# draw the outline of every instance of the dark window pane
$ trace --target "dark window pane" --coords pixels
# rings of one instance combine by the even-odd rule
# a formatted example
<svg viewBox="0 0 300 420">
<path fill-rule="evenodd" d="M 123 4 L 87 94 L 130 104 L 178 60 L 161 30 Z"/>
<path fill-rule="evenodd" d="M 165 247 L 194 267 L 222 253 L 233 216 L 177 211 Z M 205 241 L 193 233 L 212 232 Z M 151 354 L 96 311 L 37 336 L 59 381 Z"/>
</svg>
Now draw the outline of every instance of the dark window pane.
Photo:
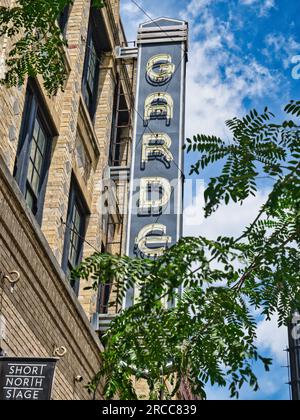
<svg viewBox="0 0 300 420">
<path fill-rule="evenodd" d="M 32 193 L 31 193 L 29 189 L 27 189 L 25 198 L 28 205 L 31 209 L 33 209 L 35 205 L 35 198 Z"/>
<path fill-rule="evenodd" d="M 97 94 L 96 90 L 97 90 L 98 79 L 99 75 L 99 60 L 96 49 L 92 34 L 90 33 L 86 49 L 85 68 L 83 76 L 83 95 L 87 106 L 92 117 L 93 116 Z"/>
<path fill-rule="evenodd" d="M 69 201 L 67 221 L 66 225 L 64 249 L 62 263 L 62 267 L 68 277 L 70 277 L 70 273 L 81 263 L 86 224 L 87 212 L 83 198 L 74 180 L 72 180 L 71 185 Z M 78 295 L 79 289 L 79 280 L 73 280 L 70 284 Z"/>
<path fill-rule="evenodd" d="M 32 203 L 33 195 L 34 195 L 36 201 L 38 198 L 41 181 L 43 168 L 46 156 L 45 149 L 46 151 L 46 137 L 40 123 L 37 118 L 35 120 L 32 139 L 30 147 L 30 154 L 28 170 L 27 179 L 27 190 L 29 186 L 31 190 L 28 194 L 26 189 L 26 197 L 31 195 L 31 199 L 29 199 L 28 204 L 33 211 L 33 206 L 29 203 Z"/>
<path fill-rule="evenodd" d="M 107 314 L 109 309 L 109 302 L 112 284 L 110 283 L 107 284 L 99 286 L 99 313 L 102 314 Z"/>
<path fill-rule="evenodd" d="M 69 263 L 71 267 L 75 268 L 78 263 L 80 252 L 81 254 L 80 233 L 80 229 L 83 217 L 81 216 L 77 206 L 75 204 L 73 209 L 72 222 L 70 228 L 71 232 L 70 233 L 70 238 L 69 259 Z"/>
<path fill-rule="evenodd" d="M 51 134 L 52 131 L 48 124 L 48 117 L 43 107 L 43 103 L 37 92 L 37 88 L 34 81 L 30 79 L 27 87 L 25 104 L 19 142 L 18 151 L 15 163 L 14 176 L 22 193 L 23 193 L 27 203 L 35 216 L 38 223 L 41 223 L 47 182 L 48 171 L 51 159 L 51 143 L 52 139 Z"/>
<path fill-rule="evenodd" d="M 58 24 L 60 28 L 63 35 L 65 35 L 66 31 L 66 28 L 69 16 L 70 9 L 70 5 L 67 5 L 61 13 L 58 19 Z"/>
</svg>

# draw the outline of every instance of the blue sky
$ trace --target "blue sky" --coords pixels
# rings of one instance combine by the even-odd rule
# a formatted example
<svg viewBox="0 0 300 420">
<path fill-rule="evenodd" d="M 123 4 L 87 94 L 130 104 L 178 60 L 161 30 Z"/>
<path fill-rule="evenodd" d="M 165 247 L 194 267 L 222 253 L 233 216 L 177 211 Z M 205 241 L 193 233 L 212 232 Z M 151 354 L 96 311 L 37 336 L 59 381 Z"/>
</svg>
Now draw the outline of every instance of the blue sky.
<svg viewBox="0 0 300 420">
<path fill-rule="evenodd" d="M 300 70 L 295 72 L 295 64 L 300 62 L 300 31 L 299 27 L 300 1 L 271 0 L 135 0 L 152 18 L 163 16 L 186 19 L 190 26 L 189 60 L 187 78 L 187 99 L 186 132 L 187 137 L 197 133 L 214 134 L 227 138 L 229 134 L 226 130 L 224 121 L 235 116 L 240 116 L 252 108 L 262 110 L 267 105 L 281 120 L 284 116 L 282 109 L 291 99 L 300 99 Z M 257 197 L 249 200 L 242 208 L 231 205 L 222 208 L 208 220 L 204 221 L 201 212 L 203 201 L 203 185 L 212 174 L 212 170 L 202 175 L 202 180 L 197 187 L 187 188 L 185 218 L 185 231 L 187 235 L 199 233 L 213 238 L 222 234 L 235 235 L 254 218 L 257 211 L 266 199 L 270 185 L 263 183 Z M 284 348 L 286 347 L 286 330 L 279 330 L 274 319 L 270 324 L 260 320 L 258 330 L 258 346 L 264 354 L 273 358 L 274 362 L 271 373 L 265 374 L 258 365 L 256 369 L 261 382 L 261 390 L 255 394 L 245 387 L 241 395 L 242 399 L 263 399 L 276 400 L 289 398 L 287 369 L 281 367 L 287 364 Z M 138 24 L 148 20 L 141 10 L 130 0 L 121 0 L 122 18 L 129 42 L 135 40 Z M 212 399 L 228 399 L 228 392 L 214 388 L 208 388 L 208 396 Z M 191 163 L 197 156 L 189 155 L 186 160 L 186 172 Z M 292 77 L 293 71 L 299 78 Z"/>
</svg>

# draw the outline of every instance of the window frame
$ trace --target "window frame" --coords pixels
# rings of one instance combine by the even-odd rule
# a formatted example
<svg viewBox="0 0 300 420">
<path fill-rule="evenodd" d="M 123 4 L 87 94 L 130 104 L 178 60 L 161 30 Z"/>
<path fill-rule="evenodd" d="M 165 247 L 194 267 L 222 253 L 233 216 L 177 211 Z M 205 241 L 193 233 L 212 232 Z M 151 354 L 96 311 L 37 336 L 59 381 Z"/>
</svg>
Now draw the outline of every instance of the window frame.
<svg viewBox="0 0 300 420">
<path fill-rule="evenodd" d="M 98 95 L 98 91 L 100 78 L 100 65 L 101 53 L 99 45 L 96 41 L 94 25 L 92 18 L 90 18 L 86 43 L 86 47 L 82 80 L 82 93 L 83 97 L 91 118 L 92 122 L 94 122 L 95 115 L 97 106 Z M 88 86 L 88 81 L 90 58 L 92 53 L 90 49 L 90 42 L 92 42 L 96 55 L 96 62 L 97 64 L 95 68 L 93 88 L 93 92 L 90 93 L 87 88 Z"/>
<path fill-rule="evenodd" d="M 67 27 L 70 15 L 71 9 L 71 4 L 67 4 L 62 11 L 59 16 L 57 20 L 58 25 L 61 31 L 63 37 L 66 38 Z"/>
<path fill-rule="evenodd" d="M 49 125 L 46 111 L 42 100 L 40 99 L 37 88 L 32 83 L 28 82 L 25 101 L 16 159 L 14 169 L 14 177 L 25 199 L 27 189 L 28 177 L 31 149 L 33 142 L 33 137 L 36 120 L 37 120 L 45 136 L 45 148 L 41 170 L 38 190 L 38 194 L 36 197 L 36 211 L 32 207 L 31 209 L 38 223 L 41 225 L 43 214 L 46 189 L 48 180 L 49 170 L 51 163 L 53 140 L 55 136 L 54 131 Z"/>
<path fill-rule="evenodd" d="M 65 231 L 64 244 L 63 248 L 62 267 L 63 271 L 68 275 L 71 270 L 75 268 L 79 265 L 83 258 L 83 254 L 86 231 L 87 231 L 88 220 L 90 213 L 87 206 L 86 202 L 74 175 L 72 173 L 70 187 L 67 218 L 66 222 Z M 71 244 L 72 226 L 74 212 L 75 206 L 79 210 L 80 216 L 80 226 L 78 234 L 78 248 L 77 253 L 76 262 L 74 267 L 70 267 L 70 260 L 69 260 Z M 72 287 L 78 297 L 80 285 L 80 281 L 81 280 L 77 279 L 70 283 Z"/>
</svg>

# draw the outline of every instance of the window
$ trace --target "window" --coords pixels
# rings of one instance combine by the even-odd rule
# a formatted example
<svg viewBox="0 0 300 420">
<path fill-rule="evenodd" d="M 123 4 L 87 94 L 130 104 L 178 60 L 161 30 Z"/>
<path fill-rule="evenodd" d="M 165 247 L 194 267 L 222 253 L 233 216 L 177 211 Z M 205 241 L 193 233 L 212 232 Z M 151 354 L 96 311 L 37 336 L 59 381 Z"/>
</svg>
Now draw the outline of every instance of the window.
<svg viewBox="0 0 300 420">
<path fill-rule="evenodd" d="M 99 57 L 100 55 L 98 51 L 94 39 L 93 30 L 93 26 L 94 25 L 90 24 L 86 49 L 86 52 L 84 68 L 82 86 L 82 91 L 84 99 L 89 111 L 91 117 L 93 120 L 96 109 L 97 94 L 99 77 Z"/>
<path fill-rule="evenodd" d="M 69 277 L 71 271 L 79 265 L 82 259 L 83 248 L 88 212 L 83 198 L 75 179 L 73 178 L 71 182 L 71 186 L 69 200 L 68 212 L 65 235 L 64 254 L 63 252 L 62 268 Z M 77 295 L 79 292 L 79 281 L 72 281 L 72 286 Z"/>
<path fill-rule="evenodd" d="M 14 171 L 14 175 L 29 207 L 39 223 L 41 224 L 45 193 L 51 157 L 52 138 L 50 129 L 47 123 L 47 119 L 40 102 L 31 85 L 29 83 L 27 91 L 18 151 Z"/>
<path fill-rule="evenodd" d="M 110 297 L 112 287 L 112 283 L 113 282 L 109 281 L 105 284 L 100 284 L 98 289 L 98 293 L 97 312 L 101 314 L 108 314 Z M 104 245 L 102 242 L 101 253 L 105 254 L 106 250 Z"/>
<path fill-rule="evenodd" d="M 70 11 L 70 5 L 66 5 L 58 18 L 58 24 L 60 28 L 63 35 L 65 36 L 66 34 L 67 25 Z"/>
<path fill-rule="evenodd" d="M 30 151 L 28 171 L 26 183 L 25 197 L 27 203 L 32 210 L 36 209 L 37 205 L 37 200 L 42 174 L 43 161 L 45 160 L 46 148 L 46 137 L 40 122 L 37 117 L 35 121 Z"/>
</svg>

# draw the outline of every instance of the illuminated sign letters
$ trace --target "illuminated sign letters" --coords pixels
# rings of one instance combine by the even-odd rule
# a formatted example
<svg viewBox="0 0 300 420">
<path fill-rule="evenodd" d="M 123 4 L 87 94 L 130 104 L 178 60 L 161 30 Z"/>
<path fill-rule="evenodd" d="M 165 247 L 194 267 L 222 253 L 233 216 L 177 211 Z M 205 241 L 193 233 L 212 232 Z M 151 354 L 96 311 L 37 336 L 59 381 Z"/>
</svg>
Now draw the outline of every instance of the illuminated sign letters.
<svg viewBox="0 0 300 420">
<path fill-rule="evenodd" d="M 173 117 L 173 110 L 174 106 L 172 96 L 167 93 L 156 92 L 151 94 L 146 98 L 144 110 L 144 118 L 146 125 L 152 119 L 165 119 L 167 122 L 167 124 L 170 124 Z"/>
<path fill-rule="evenodd" d="M 147 75 L 150 81 L 154 83 L 160 84 L 170 80 L 175 71 L 175 66 L 172 62 L 172 56 L 169 54 L 157 54 L 149 59 L 147 66 Z"/>
<path fill-rule="evenodd" d="M 172 153 L 170 149 L 172 142 L 171 138 L 165 133 L 155 133 L 151 134 L 147 134 L 143 135 L 142 146 L 142 165 L 152 159 L 159 158 L 165 159 L 166 162 L 170 162 L 173 161 L 173 157 Z"/>
<path fill-rule="evenodd" d="M 169 236 L 166 236 L 167 227 L 161 224 L 151 224 L 153 225 L 148 225 L 142 228 L 138 235 L 136 239 L 136 244 L 140 251 L 149 257 L 155 257 L 163 255 L 167 245 L 171 243 L 173 239 Z M 162 246 L 158 248 L 158 244 L 161 244 Z M 148 236 L 151 234 L 153 236 Z"/>
<path fill-rule="evenodd" d="M 140 195 L 139 208 L 143 210 L 144 209 L 155 210 L 166 206 L 169 202 L 171 198 L 171 187 L 170 183 L 167 179 L 159 177 L 148 177 L 146 178 L 142 178 L 140 182 Z M 155 198 L 155 190 L 157 194 Z"/>
</svg>

